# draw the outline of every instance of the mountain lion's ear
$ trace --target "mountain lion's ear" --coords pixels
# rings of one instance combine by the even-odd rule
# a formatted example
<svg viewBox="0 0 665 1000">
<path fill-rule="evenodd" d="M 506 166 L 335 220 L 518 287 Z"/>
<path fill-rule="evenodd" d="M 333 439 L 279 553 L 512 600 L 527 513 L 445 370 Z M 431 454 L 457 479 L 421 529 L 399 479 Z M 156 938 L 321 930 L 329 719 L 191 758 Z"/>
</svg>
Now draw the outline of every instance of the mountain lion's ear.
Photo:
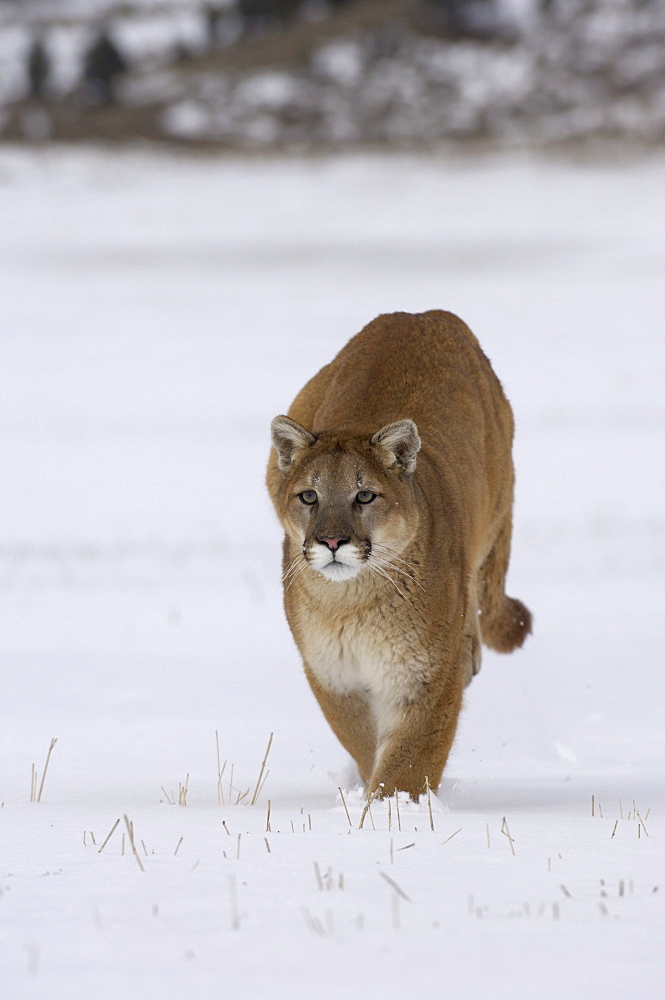
<svg viewBox="0 0 665 1000">
<path fill-rule="evenodd" d="M 405 419 L 385 426 L 372 437 L 370 443 L 379 452 L 381 460 L 386 467 L 399 465 L 407 475 L 412 474 L 416 466 L 416 456 L 421 446 L 421 442 L 415 422 L 409 419 Z"/>
<path fill-rule="evenodd" d="M 284 472 L 292 465 L 296 451 L 313 445 L 316 441 L 316 437 L 295 421 L 286 416 L 277 416 L 272 422 L 271 426 L 272 434 L 272 442 L 277 452 L 279 469 Z"/>
</svg>

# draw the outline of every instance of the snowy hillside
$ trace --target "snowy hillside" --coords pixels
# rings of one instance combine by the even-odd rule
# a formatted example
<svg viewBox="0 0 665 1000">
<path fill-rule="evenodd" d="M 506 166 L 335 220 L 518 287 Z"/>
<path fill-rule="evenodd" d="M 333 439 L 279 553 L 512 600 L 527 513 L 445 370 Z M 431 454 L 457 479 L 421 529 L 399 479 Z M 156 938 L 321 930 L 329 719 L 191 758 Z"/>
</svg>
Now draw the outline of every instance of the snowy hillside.
<svg viewBox="0 0 665 1000">
<path fill-rule="evenodd" d="M 80 150 L 0 150 L 1 350 L 0 489 L 0 991 L 11 1000 L 296 997 L 602 998 L 661 998 L 663 982 L 665 787 L 664 696 L 665 463 L 663 223 L 665 158 L 595 165 L 521 158 L 477 160 L 397 157 L 226 160 Z M 472 686 L 440 796 L 431 803 L 376 805 L 360 830 L 361 793 L 307 686 L 280 607 L 280 534 L 262 482 L 271 419 L 354 332 L 380 311 L 451 308 L 471 324 L 501 377 L 516 414 L 517 509 L 509 590 L 532 607 L 536 629 L 522 651 L 506 659 L 488 652 Z"/>
<path fill-rule="evenodd" d="M 665 7 L 660 0 L 542 0 L 481 0 L 450 4 L 431 0 L 374 0 L 338 5 L 304 1 L 300 17 L 272 20 L 257 15 L 263 4 L 175 0 L 116 4 L 101 0 L 87 6 L 63 4 L 0 5 L 0 136 L 12 140 L 144 139 L 245 149 L 342 149 L 366 147 L 430 148 L 437 144 L 486 140 L 503 147 L 538 146 L 602 138 L 644 144 L 661 144 L 665 133 Z"/>
</svg>

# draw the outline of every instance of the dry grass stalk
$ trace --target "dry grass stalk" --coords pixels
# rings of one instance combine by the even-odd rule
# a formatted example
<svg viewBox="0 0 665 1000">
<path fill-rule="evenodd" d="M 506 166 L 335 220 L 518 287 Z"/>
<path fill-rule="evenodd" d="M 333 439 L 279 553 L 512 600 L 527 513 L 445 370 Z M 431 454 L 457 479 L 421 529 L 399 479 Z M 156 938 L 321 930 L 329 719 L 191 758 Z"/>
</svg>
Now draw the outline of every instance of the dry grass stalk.
<svg viewBox="0 0 665 1000">
<path fill-rule="evenodd" d="M 617 819 L 615 822 L 611 835 L 611 839 L 613 839 L 615 835 L 617 828 L 619 820 Z"/>
<path fill-rule="evenodd" d="M 338 789 L 344 808 L 350 828 L 352 826 L 352 822 L 343 793 L 341 787 L 338 787 Z"/>
<path fill-rule="evenodd" d="M 57 742 L 57 738 L 52 738 L 49 747 L 46 758 L 45 764 L 37 797 L 37 802 L 41 801 L 41 798 L 44 786 L 45 779 L 53 749 Z"/>
<path fill-rule="evenodd" d="M 138 864 L 141 871 L 145 872 L 145 869 L 137 850 L 134 839 L 133 825 L 128 818 L 126 814 L 124 814 L 124 819 L 132 852 Z"/>
<path fill-rule="evenodd" d="M 222 824 L 223 826 L 227 834 L 227 835 L 231 836 L 230 831 L 224 819 L 222 822 Z"/>
<path fill-rule="evenodd" d="M 268 743 L 255 788 L 255 790 L 251 800 L 251 805 L 255 804 L 259 794 L 262 784 L 265 767 L 270 750 L 273 738 L 273 734 L 271 731 Z"/>
<path fill-rule="evenodd" d="M 184 837 L 182 836 L 181 836 L 177 844 L 174 852 L 174 856 L 177 856 L 178 851 L 183 841 Z"/>
<path fill-rule="evenodd" d="M 307 908 L 303 907 L 301 910 L 306 925 L 311 932 L 319 936 L 326 936 L 326 929 L 319 919 L 311 914 Z"/>
<path fill-rule="evenodd" d="M 42 795 L 46 776 L 52 752 L 57 742 L 57 738 L 52 738 L 47 753 L 44 768 L 38 790 L 37 789 L 37 772 L 34 763 L 32 765 L 30 802 L 40 802 Z"/>
<path fill-rule="evenodd" d="M 271 832 L 270 818 L 271 810 L 271 800 L 268 800 L 267 807 L 266 832 Z"/>
<path fill-rule="evenodd" d="M 434 832 L 434 824 L 431 804 L 430 785 L 428 777 L 425 777 L 426 789 L 427 801 L 429 817 L 431 831 Z"/>
<path fill-rule="evenodd" d="M 189 779 L 189 774 L 187 774 L 186 779 L 184 786 L 179 783 L 178 798 L 178 805 L 182 807 L 186 807 L 187 805 L 188 783 Z"/>
<path fill-rule="evenodd" d="M 442 842 L 442 846 L 449 842 L 454 837 L 460 832 L 461 832 L 462 828 L 459 828 L 454 832 L 450 835 Z"/>
<path fill-rule="evenodd" d="M 490 830 L 489 823 L 486 823 L 486 828 L 487 848 L 489 849 L 491 845 L 490 838 Z"/>
<path fill-rule="evenodd" d="M 217 764 L 217 783 L 218 805 L 225 806 L 222 779 L 227 762 L 226 760 L 222 766 L 221 763 L 218 732 L 216 729 L 215 733 Z"/>
<path fill-rule="evenodd" d="M 398 791 L 396 787 L 394 792 L 395 798 L 396 809 L 398 824 L 398 831 L 401 832 L 401 820 L 399 804 L 399 800 Z"/>
<path fill-rule="evenodd" d="M 638 819 L 641 824 L 645 834 L 648 838 L 649 835 L 645 825 L 644 821 L 639 812 L 637 812 Z"/>
<path fill-rule="evenodd" d="M 513 839 L 510 833 L 507 822 L 506 817 L 503 817 L 502 826 L 501 832 L 508 838 L 513 856 L 516 854 Z"/>
<path fill-rule="evenodd" d="M 313 864 L 316 879 L 318 888 L 321 891 L 323 891 L 324 887 L 319 865 L 316 861 Z"/>
<path fill-rule="evenodd" d="M 271 853 L 271 849 L 270 844 L 267 837 L 264 837 L 264 840 L 267 850 L 268 853 Z"/>
<path fill-rule="evenodd" d="M 373 830 L 375 831 L 376 829 L 371 809 L 371 804 L 376 794 L 377 793 L 372 793 L 368 799 L 364 807 L 360 820 L 359 825 L 359 829 L 362 829 L 363 827 L 366 816 L 369 815 Z"/>
<path fill-rule="evenodd" d="M 236 860 L 240 860 L 241 839 L 241 835 L 239 832 L 237 839 L 237 843 Z"/>
<path fill-rule="evenodd" d="M 382 877 L 393 889 L 401 898 L 408 902 L 412 902 L 410 898 L 392 878 L 383 872 L 379 872 L 380 877 Z"/>
</svg>

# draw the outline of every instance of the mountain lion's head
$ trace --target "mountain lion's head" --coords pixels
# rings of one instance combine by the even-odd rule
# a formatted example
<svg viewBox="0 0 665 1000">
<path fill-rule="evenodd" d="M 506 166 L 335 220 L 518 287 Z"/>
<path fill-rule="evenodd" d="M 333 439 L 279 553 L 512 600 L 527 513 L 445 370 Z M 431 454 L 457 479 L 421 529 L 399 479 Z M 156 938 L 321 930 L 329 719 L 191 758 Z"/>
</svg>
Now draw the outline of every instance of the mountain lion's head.
<svg viewBox="0 0 665 1000">
<path fill-rule="evenodd" d="M 281 476 L 278 504 L 280 519 L 297 555 L 286 572 L 286 584 L 308 566 L 333 582 L 351 580 L 365 568 L 376 575 L 386 575 L 386 570 L 400 565 L 399 556 L 417 532 L 418 520 L 411 480 L 421 442 L 415 423 L 407 419 L 387 425 L 374 434 L 357 437 L 334 432 L 325 432 L 315 435 L 287 416 L 277 416 L 272 423 L 272 437 Z"/>
</svg>

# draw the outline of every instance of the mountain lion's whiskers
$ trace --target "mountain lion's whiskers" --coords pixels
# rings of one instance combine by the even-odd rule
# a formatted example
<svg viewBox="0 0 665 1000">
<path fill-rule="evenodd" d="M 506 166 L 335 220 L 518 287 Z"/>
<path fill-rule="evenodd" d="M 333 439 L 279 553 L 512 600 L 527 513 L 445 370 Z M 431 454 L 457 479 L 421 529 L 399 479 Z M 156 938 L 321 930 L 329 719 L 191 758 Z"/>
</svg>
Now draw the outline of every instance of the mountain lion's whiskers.
<svg viewBox="0 0 665 1000">
<path fill-rule="evenodd" d="M 385 570 L 391 570 L 410 580 L 417 585 L 424 592 L 424 588 L 420 582 L 415 576 L 416 570 L 411 564 L 397 556 L 385 556 L 381 554 L 381 550 L 391 551 L 388 546 L 380 545 L 376 545 L 372 552 L 371 558 L 374 564 L 378 565 Z M 396 559 L 397 560 L 414 572 L 411 573 L 394 564 Z"/>
<path fill-rule="evenodd" d="M 303 555 L 299 554 L 293 561 L 283 575 L 282 580 L 285 585 L 285 593 L 290 587 L 294 581 L 308 565 L 307 561 Z"/>
<path fill-rule="evenodd" d="M 374 576 L 383 578 L 390 582 L 397 592 L 406 600 L 408 599 L 406 594 L 399 588 L 397 584 L 384 568 L 383 568 L 381 563 L 375 558 L 370 558 L 366 564 L 368 571 Z"/>
</svg>

